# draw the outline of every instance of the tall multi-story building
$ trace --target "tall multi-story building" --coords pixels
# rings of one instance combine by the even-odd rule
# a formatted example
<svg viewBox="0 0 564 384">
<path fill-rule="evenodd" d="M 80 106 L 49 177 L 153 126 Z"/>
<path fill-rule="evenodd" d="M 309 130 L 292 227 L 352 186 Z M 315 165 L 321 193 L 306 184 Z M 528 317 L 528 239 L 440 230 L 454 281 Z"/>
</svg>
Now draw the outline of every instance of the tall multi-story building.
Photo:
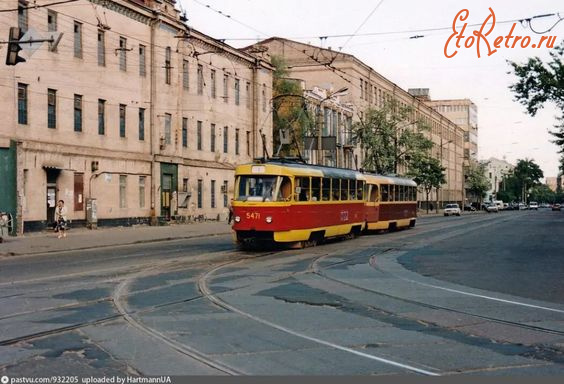
<svg viewBox="0 0 564 384">
<path fill-rule="evenodd" d="M 554 192 L 563 191 L 564 189 L 564 176 L 560 175 L 556 177 L 546 177 L 546 185 Z"/>
<path fill-rule="evenodd" d="M 472 160 L 477 160 L 478 156 L 478 118 L 476 105 L 470 99 L 455 99 L 451 100 L 430 100 L 426 103 L 440 113 L 448 118 L 463 129 L 464 133 L 464 155 L 465 165 L 468 166 Z"/>
<path fill-rule="evenodd" d="M 236 164 L 250 161 L 272 147 L 271 122 L 267 106 L 271 97 L 272 69 L 269 64 L 188 27 L 184 16 L 175 10 L 175 0 L 79 0 L 75 2 L 24 1 L 10 0 L 0 2 L 0 36 L 8 37 L 10 27 L 20 27 L 26 34 L 21 40 L 35 39 L 63 33 L 59 42 L 23 46 L 27 61 L 13 66 L 0 65 L 0 106 L 4 120 L 0 130 L 0 177 L 7 177 L 0 182 L 0 210 L 9 210 L 17 219 L 19 232 L 45 227 L 53 218 L 56 200 L 65 200 L 71 220 L 82 221 L 87 217 L 87 203 L 95 198 L 99 225 L 154 222 L 176 216 L 202 216 L 216 218 L 226 214 Z"/>
<path fill-rule="evenodd" d="M 354 121 L 362 119 L 367 108 L 380 108 L 386 101 L 395 100 L 403 106 L 411 106 L 414 112 L 414 119 L 424 121 L 430 128 L 429 136 L 433 143 L 432 154 L 441 160 L 442 166 L 446 168 L 446 183 L 439 191 L 439 196 L 434 195 L 430 198 L 441 205 L 447 202 L 461 202 L 465 199 L 464 192 L 463 164 L 464 154 L 464 131 L 448 118 L 433 109 L 423 100 L 410 94 L 352 55 L 277 37 L 273 37 L 246 48 L 245 50 L 266 59 L 276 56 L 282 56 L 287 64 L 291 77 L 304 80 L 306 90 L 318 87 L 336 92 L 347 89 L 347 94 L 339 98 L 342 103 L 348 103 L 352 108 Z M 351 164 L 362 164 L 362 153 L 357 145 L 350 149 L 352 158 Z M 331 151 L 324 151 L 318 162 L 326 164 L 331 155 Z"/>
</svg>

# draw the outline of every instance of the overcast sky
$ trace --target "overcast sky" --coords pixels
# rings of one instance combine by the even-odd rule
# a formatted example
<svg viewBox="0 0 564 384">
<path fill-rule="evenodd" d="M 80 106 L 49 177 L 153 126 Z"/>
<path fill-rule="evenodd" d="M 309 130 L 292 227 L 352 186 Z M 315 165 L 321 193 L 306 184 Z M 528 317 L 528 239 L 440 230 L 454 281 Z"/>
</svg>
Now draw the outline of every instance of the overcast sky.
<svg viewBox="0 0 564 384">
<path fill-rule="evenodd" d="M 456 14 L 465 8 L 469 11 L 468 24 L 482 24 L 489 14 L 492 7 L 496 17 L 496 25 L 488 38 L 493 46 L 495 37 L 507 35 L 513 23 L 508 21 L 530 18 L 534 16 L 559 12 L 564 18 L 564 3 L 560 0 L 511 1 L 507 0 L 484 1 L 357 0 L 180 0 L 181 5 L 186 11 L 189 25 L 218 39 L 226 39 L 227 43 L 236 47 L 243 47 L 263 38 L 278 36 L 330 48 L 352 54 L 404 89 L 413 88 L 429 88 L 432 99 L 470 98 L 478 107 L 479 131 L 479 159 L 492 157 L 505 158 L 514 164 L 517 159 L 530 158 L 540 165 L 546 176 L 557 176 L 559 156 L 548 132 L 553 127 L 556 110 L 552 104 L 532 118 L 525 114 L 524 107 L 514 101 L 508 86 L 516 80 L 513 75 L 507 73 L 510 69 L 507 60 L 523 62 L 530 56 L 549 57 L 547 48 L 531 48 L 532 44 L 540 41 L 541 36 L 517 23 L 513 35 L 532 38 L 528 48 L 504 48 L 503 43 L 496 53 L 490 56 L 482 42 L 482 57 L 478 59 L 475 45 L 470 49 L 462 48 L 454 58 L 445 58 L 444 51 Z M 534 31 L 543 31 L 551 27 L 558 19 L 557 15 L 531 20 Z M 556 36 L 556 45 L 564 38 L 564 19 L 545 35 Z M 320 36 L 353 34 L 358 30 L 356 37 L 328 38 L 321 41 Z M 467 34 L 480 28 L 476 26 L 467 28 Z M 436 28 L 449 28 L 435 31 L 423 31 Z"/>
</svg>

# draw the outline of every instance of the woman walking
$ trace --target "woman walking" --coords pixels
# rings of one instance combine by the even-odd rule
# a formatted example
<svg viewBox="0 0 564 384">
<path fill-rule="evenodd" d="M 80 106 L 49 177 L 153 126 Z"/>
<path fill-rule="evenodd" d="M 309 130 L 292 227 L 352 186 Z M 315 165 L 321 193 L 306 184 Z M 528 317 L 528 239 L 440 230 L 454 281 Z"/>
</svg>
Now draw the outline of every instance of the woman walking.
<svg viewBox="0 0 564 384">
<path fill-rule="evenodd" d="M 59 200 L 57 204 L 57 207 L 55 213 L 56 228 L 58 233 L 59 233 L 58 238 L 65 237 L 66 237 L 66 233 L 65 231 L 66 227 L 67 215 L 67 207 L 64 206 L 64 202 L 63 200 Z"/>
</svg>

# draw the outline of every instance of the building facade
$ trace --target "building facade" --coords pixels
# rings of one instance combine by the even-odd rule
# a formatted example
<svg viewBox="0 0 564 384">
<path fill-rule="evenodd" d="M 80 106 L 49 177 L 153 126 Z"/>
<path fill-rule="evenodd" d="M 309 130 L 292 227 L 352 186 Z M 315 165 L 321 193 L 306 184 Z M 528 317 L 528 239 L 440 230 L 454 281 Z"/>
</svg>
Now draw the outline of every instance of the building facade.
<svg viewBox="0 0 564 384">
<path fill-rule="evenodd" d="M 564 190 L 564 176 L 560 175 L 556 177 L 546 177 L 546 185 L 554 192 L 560 192 Z"/>
<path fill-rule="evenodd" d="M 16 66 L 0 66 L 0 105 L 5 117 L 0 129 L 0 168 L 10 168 L 8 181 L 0 187 L 10 197 L 0 201 L 17 217 L 17 232 L 43 228 L 52 221 L 56 200 L 65 200 L 71 220 L 82 222 L 95 208 L 98 224 L 154 223 L 176 217 L 225 218 L 232 190 L 235 165 L 251 161 L 272 148 L 271 123 L 267 106 L 271 97 L 272 69 L 268 63 L 187 27 L 184 16 L 175 9 L 175 0 L 88 0 L 50 5 L 48 1 L 37 1 L 32 8 L 26 2 L 15 0 L 0 2 L 0 35 L 7 37 L 9 28 L 18 26 L 35 38 L 63 33 L 58 45 L 47 42 L 34 46 L 34 52 L 24 50 L 20 53 L 27 61 Z"/>
<path fill-rule="evenodd" d="M 340 102 L 349 104 L 353 111 L 353 122 L 362 119 L 367 108 L 380 108 L 387 101 L 395 100 L 403 106 L 411 106 L 414 112 L 414 119 L 424 121 L 430 128 L 429 136 L 433 143 L 432 154 L 438 158 L 446 169 L 446 183 L 436 196 L 434 191 L 431 200 L 438 201 L 441 206 L 448 202 L 457 202 L 461 203 L 465 200 L 464 191 L 463 163 L 464 157 L 464 132 L 459 126 L 443 115 L 432 108 L 423 100 L 410 94 L 377 72 L 372 68 L 351 55 L 282 38 L 273 37 L 246 48 L 245 50 L 266 59 L 276 56 L 283 56 L 289 68 L 291 77 L 302 79 L 307 90 L 316 87 L 337 91 L 347 88 L 347 94 L 340 97 Z M 362 153 L 358 145 L 350 149 L 352 164 L 362 164 Z M 325 164 L 327 155 L 322 153 L 322 158 L 319 162 Z"/>
<path fill-rule="evenodd" d="M 484 161 L 485 167 L 486 176 L 490 182 L 491 186 L 490 190 L 487 190 L 485 200 L 488 201 L 496 200 L 496 195 L 500 190 L 504 188 L 503 181 L 506 177 L 512 173 L 515 166 L 504 160 L 497 159 L 493 157 L 489 159 Z"/>
</svg>

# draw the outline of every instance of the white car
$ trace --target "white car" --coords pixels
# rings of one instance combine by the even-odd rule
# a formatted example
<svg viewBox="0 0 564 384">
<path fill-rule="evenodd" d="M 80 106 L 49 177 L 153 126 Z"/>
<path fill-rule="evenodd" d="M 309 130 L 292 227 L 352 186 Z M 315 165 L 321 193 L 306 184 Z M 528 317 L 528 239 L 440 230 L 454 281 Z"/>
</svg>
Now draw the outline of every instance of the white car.
<svg viewBox="0 0 564 384">
<path fill-rule="evenodd" d="M 453 215 L 459 216 L 461 215 L 461 211 L 459 205 L 457 204 L 447 204 L 444 210 L 444 216 L 448 216 Z"/>
<path fill-rule="evenodd" d="M 497 205 L 498 204 L 492 203 L 488 205 L 487 204 L 486 210 L 489 214 L 489 212 L 494 212 L 498 213 L 499 211 L 499 209 Z"/>
<path fill-rule="evenodd" d="M 529 205 L 529 210 L 538 210 L 539 206 L 537 202 L 530 202 Z"/>
</svg>

